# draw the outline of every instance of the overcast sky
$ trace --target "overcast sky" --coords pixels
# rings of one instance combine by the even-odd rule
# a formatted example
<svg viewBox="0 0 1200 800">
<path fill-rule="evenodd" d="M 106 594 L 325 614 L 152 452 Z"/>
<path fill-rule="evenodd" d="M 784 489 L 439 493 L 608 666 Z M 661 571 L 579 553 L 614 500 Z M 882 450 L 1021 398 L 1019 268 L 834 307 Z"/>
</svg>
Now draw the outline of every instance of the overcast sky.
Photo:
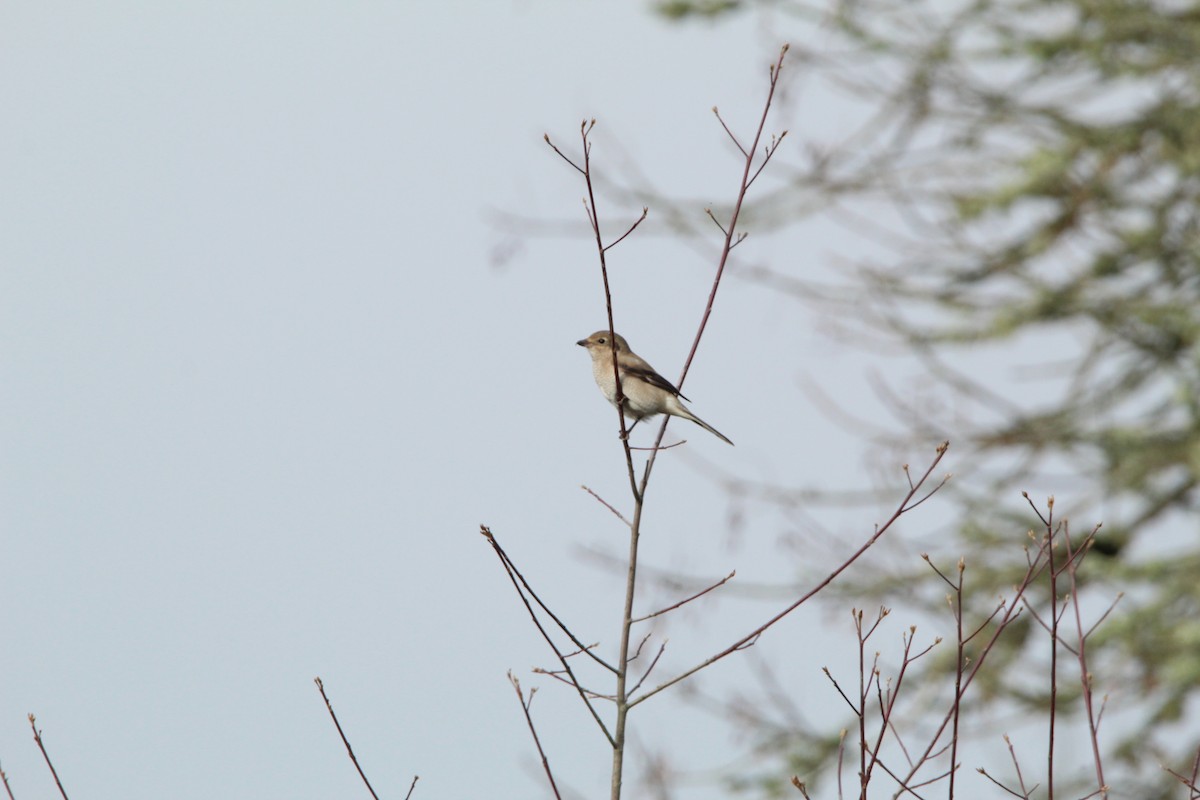
<svg viewBox="0 0 1200 800">
<path fill-rule="evenodd" d="M 620 571 L 587 553 L 624 553 L 622 525 L 579 487 L 584 483 L 621 508 L 629 506 L 615 416 L 596 390 L 578 340 L 605 324 L 595 253 L 585 238 L 542 235 L 511 218 L 582 221 L 582 185 L 541 141 L 545 131 L 574 152 L 580 119 L 596 116 L 596 166 L 696 201 L 691 213 L 732 200 L 741 166 L 709 111 L 715 104 L 738 131 L 750 132 L 766 89 L 766 68 L 782 43 L 768 20 L 745 17 L 716 26 L 664 24 L 642 2 L 43 2 L 0 5 L 0 526 L 0 761 L 19 800 L 54 794 L 25 719 L 33 711 L 69 795 L 98 798 L 364 797 L 311 680 L 320 675 L 377 791 L 395 799 L 421 774 L 415 798 L 548 796 L 505 670 L 542 689 L 533 708 L 561 782 L 592 798 L 607 786 L 608 749 L 570 691 L 529 671 L 552 662 L 478 529 L 484 522 L 585 640 L 615 648 L 621 591 Z M 710 578 L 735 570 L 748 586 L 827 570 L 832 552 L 781 561 L 774 546 L 797 531 L 779 517 L 731 528 L 728 501 L 713 482 L 712 468 L 787 484 L 843 488 L 868 484 L 860 443 L 813 408 L 802 384 L 814 381 L 852 410 L 867 392 L 858 356 L 823 337 L 806 309 L 734 277 L 726 284 L 687 384 L 694 409 L 738 444 L 733 448 L 681 421 L 667 435 L 689 443 L 660 457 L 646 515 L 645 564 Z M 715 240 L 698 248 L 669 240 L 652 210 L 645 230 L 611 253 L 618 328 L 666 376 L 678 375 L 710 285 Z M 667 698 L 634 722 L 633 783 L 648 750 L 668 756 L 693 797 L 719 796 L 713 780 L 746 752 L 717 718 Z M 776 607 L 715 601 L 663 625 L 671 640 L 662 677 L 732 642 Z M 820 616 L 790 619 L 762 649 L 836 726 L 841 712 L 817 670 L 838 656 L 812 647 Z M 739 257 L 803 276 L 828 267 L 855 244 L 833 230 L 746 242 Z M 780 163 L 801 151 L 806 123 L 836 126 L 841 109 L 788 74 L 789 101 L 770 127 L 794 136 Z M 713 680 L 736 685 L 740 666 L 723 665 Z M 632 217 L 601 205 L 613 232 Z M 647 585 L 646 611 L 673 596 Z M 880 516 L 873 507 L 860 516 L 863 535 Z"/>
</svg>

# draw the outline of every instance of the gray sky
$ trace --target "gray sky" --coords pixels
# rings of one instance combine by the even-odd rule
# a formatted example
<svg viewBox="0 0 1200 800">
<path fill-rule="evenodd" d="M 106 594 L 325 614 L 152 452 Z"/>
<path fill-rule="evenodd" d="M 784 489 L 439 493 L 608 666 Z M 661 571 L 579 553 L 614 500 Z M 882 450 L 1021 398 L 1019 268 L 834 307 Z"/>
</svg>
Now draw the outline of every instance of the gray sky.
<svg viewBox="0 0 1200 800">
<path fill-rule="evenodd" d="M 709 110 L 716 104 L 739 131 L 751 130 L 779 42 L 758 19 L 675 27 L 656 20 L 642 2 L 64 3 L 51 1 L 0 6 L 0 360 L 0 503 L 0 762 L 21 800 L 52 794 L 24 715 L 34 712 L 71 797 L 324 797 L 363 795 L 311 680 L 321 675 L 376 790 L 397 798 L 420 773 L 416 797 L 546 797 L 506 669 L 543 688 L 533 708 L 562 782 L 592 796 L 607 783 L 607 749 L 569 692 L 528 670 L 551 662 L 477 528 L 485 523 L 586 640 L 615 645 L 621 579 L 583 551 L 624 552 L 624 530 L 580 485 L 628 508 L 615 416 L 592 384 L 587 357 L 573 342 L 605 324 L 595 254 L 585 239 L 531 237 L 498 221 L 498 213 L 582 221 L 582 186 L 540 141 L 544 131 L 574 152 L 581 118 L 597 116 L 597 167 L 624 171 L 630 158 L 658 189 L 716 204 L 731 202 L 740 168 Z M 646 563 L 716 578 L 734 568 L 749 585 L 809 573 L 808 565 L 771 555 L 787 524 L 769 519 L 734 536 L 706 465 L 787 484 L 862 485 L 859 444 L 810 408 L 801 380 L 852 399 L 866 394 L 856 356 L 822 338 L 799 305 L 733 279 L 725 287 L 687 386 L 695 411 L 738 443 L 735 449 L 680 421 L 667 434 L 690 442 L 660 458 L 647 515 Z M 612 254 L 619 329 L 664 375 L 677 376 L 708 291 L 713 261 L 665 237 L 652 223 Z M 664 698 L 658 712 L 633 719 L 638 746 L 665 751 L 698 787 L 745 751 L 712 718 Z M 723 646 L 767 616 L 772 607 L 716 603 L 677 616 L 662 677 Z M 825 235 L 747 241 L 740 256 L 806 275 L 852 244 Z M 833 655 L 811 652 L 815 615 L 781 626 L 776 653 L 805 686 Z M 791 128 L 799 149 L 804 119 L 836 125 L 840 110 L 802 92 L 771 129 Z M 739 666 L 725 665 L 714 680 L 737 684 Z M 602 206 L 614 232 L 629 216 Z M 648 588 L 647 609 L 670 597 Z"/>
</svg>

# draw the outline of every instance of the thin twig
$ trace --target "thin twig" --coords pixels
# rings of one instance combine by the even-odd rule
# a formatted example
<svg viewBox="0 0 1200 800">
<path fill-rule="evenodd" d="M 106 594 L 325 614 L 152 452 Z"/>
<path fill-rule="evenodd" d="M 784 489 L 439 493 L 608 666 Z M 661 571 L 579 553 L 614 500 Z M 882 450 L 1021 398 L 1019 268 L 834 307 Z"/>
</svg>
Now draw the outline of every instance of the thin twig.
<svg viewBox="0 0 1200 800">
<path fill-rule="evenodd" d="M 978 772 L 989 780 L 998 787 L 1013 796 L 1023 798 L 1023 800 L 1028 800 L 1028 794 L 1022 794 L 1013 790 L 991 775 L 983 768 L 977 768 L 977 772 Z"/>
<path fill-rule="evenodd" d="M 592 496 L 628 526 L 631 523 L 617 509 L 602 498 L 594 491 L 586 485 L 581 485 L 581 488 Z"/>
<path fill-rule="evenodd" d="M 952 705 L 932 735 L 926 749 L 917 759 L 904 779 L 900 783 L 906 789 L 916 774 L 931 758 L 939 740 L 953 718 L 955 707 L 973 683 L 1000 636 L 1020 615 L 1019 603 L 1025 592 L 1046 568 L 1045 556 L 1047 546 L 1044 542 L 1036 555 L 1030 559 L 1027 571 L 1021 583 L 1014 587 L 1014 596 L 1011 602 L 1006 602 L 1002 605 L 1006 610 L 997 623 L 991 637 L 983 644 L 971 670 L 966 676 Z"/>
<path fill-rule="evenodd" d="M 67 800 L 67 796 L 61 782 L 46 750 L 41 736 L 41 732 L 36 728 L 36 719 L 34 714 L 30 713 L 28 717 L 34 736 L 35 741 L 55 781 L 57 787 L 63 800 Z"/>
<path fill-rule="evenodd" d="M 1185 776 L 1178 772 L 1160 763 L 1160 768 L 1176 778 L 1186 787 L 1189 789 L 1189 800 L 1195 800 L 1195 798 L 1200 798 L 1200 784 L 1198 784 L 1198 777 L 1200 777 L 1200 748 L 1198 748 L 1196 755 L 1193 761 L 1193 768 L 1190 777 Z"/>
<path fill-rule="evenodd" d="M 723 235 L 728 236 L 728 232 L 726 229 L 716 217 L 711 208 L 705 208 L 704 210 L 707 215 L 719 229 Z"/>
<path fill-rule="evenodd" d="M 515 576 L 524 590 L 555 623 L 580 650 L 598 664 L 615 673 L 615 668 L 593 652 L 593 647 L 584 644 L 569 628 L 540 598 L 508 555 L 499 544 L 487 526 L 481 526 L 481 534 L 487 538 L 504 564 L 511 572 L 510 577 Z"/>
<path fill-rule="evenodd" d="M 1071 548 L 1069 528 L 1064 521 L 1063 528 L 1063 540 L 1066 545 L 1068 556 L 1068 561 L 1066 570 L 1078 637 L 1078 659 L 1084 704 L 1088 722 L 1099 796 L 1107 798 L 1108 786 L 1104 778 L 1102 756 L 1100 750 L 1098 730 L 1098 720 L 1093 707 L 1093 677 L 1088 668 L 1086 641 L 1081 614 L 1076 570 L 1078 566 Z M 1081 547 L 1079 552 L 1084 552 Z"/>
<path fill-rule="evenodd" d="M 314 680 L 325 703 L 329 713 L 341 738 L 349 756 L 364 783 L 374 799 L 378 800 L 378 796 L 366 776 L 358 761 L 327 696 L 320 677 L 316 677 Z"/>
<path fill-rule="evenodd" d="M 519 681 L 510 670 L 508 677 L 517 695 L 533 739 L 540 756 L 544 770 L 555 798 L 561 799 L 548 759 L 542 746 L 530 713 L 530 709 L 536 689 L 531 689 L 528 702 L 526 701 L 521 689 Z"/>
<path fill-rule="evenodd" d="M 1056 533 L 1053 523 L 1053 502 L 1051 501 L 1048 511 L 1048 516 L 1044 518 L 1047 556 L 1049 564 L 1048 577 L 1050 589 L 1051 619 L 1050 635 L 1051 641 L 1050 665 L 1049 669 L 1050 693 L 1048 715 L 1047 772 L 1048 800 L 1054 800 L 1054 760 L 1056 744 L 1058 647 L 1060 638 L 1059 629 L 1061 614 L 1057 611 L 1058 593 L 1057 586 L 1058 570 L 1055 563 L 1054 540 Z"/>
<path fill-rule="evenodd" d="M 1018 780 L 1022 795 L 1027 800 L 1032 791 L 1036 790 L 1039 784 L 1035 784 L 1031 789 L 1027 788 L 1024 783 L 1023 776 L 1014 747 L 1009 736 L 1006 733 L 1003 738 L 1008 748 Z"/>
<path fill-rule="evenodd" d="M 842 689 L 827 667 L 822 667 L 822 671 L 831 682 L 836 690 L 847 704 L 852 711 L 857 716 L 861 716 L 859 709 Z"/>
<path fill-rule="evenodd" d="M 761 139 L 772 104 L 786 54 L 789 48 L 784 44 L 776 61 L 770 69 L 769 89 L 753 142 L 748 150 L 742 151 L 746 158 L 739 190 L 730 218 L 723 248 L 706 305 L 691 348 L 686 359 L 676 386 L 682 388 L 711 314 L 716 295 L 733 245 L 733 238 L 744 202 L 749 188 L 750 173 L 753 165 L 753 156 Z M 661 429 L 664 433 L 668 418 L 663 421 Z"/>
<path fill-rule="evenodd" d="M 750 178 L 747 185 L 752 185 L 777 151 L 788 131 L 784 130 L 778 137 L 773 136 L 771 144 L 764 148 L 764 159 L 758 168 Z"/>
<path fill-rule="evenodd" d="M 961 689 L 963 674 L 965 667 L 965 649 L 966 643 L 963 633 L 963 585 L 965 570 L 965 560 L 961 556 L 957 564 L 958 578 L 954 585 L 954 611 L 956 630 L 955 701 L 953 707 L 953 716 L 951 733 L 950 770 L 948 796 L 952 798 L 955 796 L 954 790 L 958 764 L 957 757 L 961 711 Z"/>
<path fill-rule="evenodd" d="M 630 449 L 634 451 L 655 452 L 662 451 L 680 446 L 687 443 L 686 438 L 679 441 L 668 445 L 655 445 L 650 447 L 638 446 L 630 446 Z"/>
<path fill-rule="evenodd" d="M 612 242 L 607 245 L 603 246 L 603 250 L 606 251 L 614 247 L 631 234 L 648 216 L 648 207 L 644 207 L 641 216 L 627 229 L 625 233 Z"/>
<path fill-rule="evenodd" d="M 558 647 L 541 622 L 529 601 L 523 588 L 524 581 L 487 526 L 481 526 L 481 534 L 486 537 L 504 566 L 508 574 L 535 626 L 558 658 L 574 687 L 600 729 L 610 744 L 615 744 L 613 735 L 592 704 L 588 690 L 579 682 L 566 657 Z M 574 636 L 568 632 L 574 642 L 582 648 L 583 646 Z M 585 648 L 585 652 L 594 659 L 599 658 Z"/>
<path fill-rule="evenodd" d="M 750 155 L 737 139 L 723 119 L 720 114 L 717 106 L 713 106 L 712 111 L 732 141 L 745 158 L 750 158 Z"/>
<path fill-rule="evenodd" d="M 532 667 L 531 672 L 535 674 L 544 675 L 573 688 L 577 688 L 576 683 L 568 677 L 564 677 L 563 670 L 550 670 L 539 667 Z M 611 695 L 605 695 L 584 687 L 583 690 L 589 698 L 611 701 L 616 699 Z"/>
<path fill-rule="evenodd" d="M 935 457 L 919 481 L 904 497 L 889 519 L 853 554 L 814 587 L 761 625 L 726 648 L 637 698 L 631 705 L 636 705 L 729 655 L 750 645 L 763 633 L 825 588 L 864 554 L 882 537 L 906 511 L 908 503 L 933 472 L 948 450 L 949 441 L 938 446 Z"/>
<path fill-rule="evenodd" d="M 1085 640 L 1090 637 L 1093 632 L 1097 629 L 1112 612 L 1124 597 L 1124 592 L 1118 592 L 1115 598 L 1108 608 L 1100 616 L 1092 625 L 1084 636 Z"/>
<path fill-rule="evenodd" d="M 736 576 L 736 570 L 731 572 L 721 580 L 690 596 L 671 605 L 645 616 L 637 618 L 631 621 L 636 623 L 645 621 L 679 608 L 684 605 L 722 586 Z"/>
<path fill-rule="evenodd" d="M 544 141 L 568 164 L 579 172 L 583 173 L 583 169 L 570 158 L 563 153 L 557 146 L 552 143 L 548 134 L 544 134 Z"/>
<path fill-rule="evenodd" d="M 0 782 L 3 782 L 4 787 L 9 800 L 15 800 L 14 796 L 8 781 L 6 773 L 0 768 Z"/>
<path fill-rule="evenodd" d="M 642 676 L 633 686 L 629 691 L 629 695 L 635 693 L 649 676 L 652 671 L 665 651 L 666 642 L 664 641 L 659 650 Z"/>
</svg>

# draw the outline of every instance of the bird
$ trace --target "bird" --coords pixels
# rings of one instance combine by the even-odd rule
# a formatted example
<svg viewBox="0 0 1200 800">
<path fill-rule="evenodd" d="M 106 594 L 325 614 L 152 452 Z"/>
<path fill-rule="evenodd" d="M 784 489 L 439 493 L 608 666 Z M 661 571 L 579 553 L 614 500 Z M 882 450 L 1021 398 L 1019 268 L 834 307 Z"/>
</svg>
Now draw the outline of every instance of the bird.
<svg viewBox="0 0 1200 800">
<path fill-rule="evenodd" d="M 593 377 L 604 395 L 611 403 L 616 404 L 616 381 L 612 363 L 614 341 L 623 397 L 623 415 L 634 420 L 634 426 L 641 420 L 663 413 L 692 421 L 732 446 L 732 441 L 693 413 L 679 399 L 688 399 L 671 383 L 654 370 L 652 366 L 632 351 L 624 338 L 607 330 L 600 330 L 575 343 L 587 350 L 592 359 Z"/>
</svg>

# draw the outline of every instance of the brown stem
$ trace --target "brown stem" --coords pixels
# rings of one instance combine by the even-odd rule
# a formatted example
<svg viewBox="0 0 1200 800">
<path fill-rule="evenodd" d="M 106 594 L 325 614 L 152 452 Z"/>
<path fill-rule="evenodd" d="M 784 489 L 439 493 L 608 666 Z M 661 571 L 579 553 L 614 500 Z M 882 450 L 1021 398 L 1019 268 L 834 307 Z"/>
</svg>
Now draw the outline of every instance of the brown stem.
<svg viewBox="0 0 1200 800">
<path fill-rule="evenodd" d="M 44 746 L 40 731 L 36 727 L 35 723 L 36 719 L 34 714 L 30 713 L 28 717 L 34 736 L 35 741 L 55 781 L 56 785 L 63 800 L 67 800 L 67 796 L 61 782 Z"/>
<path fill-rule="evenodd" d="M 371 785 L 359 763 L 335 713 L 324 689 L 322 680 L 317 676 L 314 680 L 325 703 L 329 713 L 341 738 L 351 760 L 372 797 L 378 800 L 378 796 Z"/>
</svg>

